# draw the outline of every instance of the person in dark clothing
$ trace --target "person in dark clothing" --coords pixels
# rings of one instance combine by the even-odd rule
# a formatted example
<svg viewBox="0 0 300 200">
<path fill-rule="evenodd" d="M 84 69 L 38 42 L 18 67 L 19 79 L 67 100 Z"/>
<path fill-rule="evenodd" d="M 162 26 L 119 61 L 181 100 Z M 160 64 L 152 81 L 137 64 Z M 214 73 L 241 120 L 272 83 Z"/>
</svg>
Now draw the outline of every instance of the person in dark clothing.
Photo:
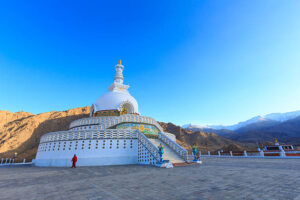
<svg viewBox="0 0 300 200">
<path fill-rule="evenodd" d="M 76 168 L 77 157 L 75 153 L 72 159 L 72 167 L 70 168 Z"/>
</svg>

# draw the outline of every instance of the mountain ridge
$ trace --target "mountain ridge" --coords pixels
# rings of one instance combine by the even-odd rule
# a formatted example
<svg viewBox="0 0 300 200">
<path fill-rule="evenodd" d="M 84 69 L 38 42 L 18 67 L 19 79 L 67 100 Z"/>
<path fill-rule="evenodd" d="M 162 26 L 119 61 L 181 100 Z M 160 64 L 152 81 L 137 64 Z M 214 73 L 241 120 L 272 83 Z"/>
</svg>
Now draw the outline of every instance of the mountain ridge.
<svg viewBox="0 0 300 200">
<path fill-rule="evenodd" d="M 237 130 L 248 125 L 259 122 L 270 121 L 284 122 L 298 117 L 300 116 L 300 110 L 295 111 L 282 113 L 272 113 L 265 115 L 259 115 L 251 118 L 245 121 L 242 121 L 232 125 L 204 125 L 186 124 L 182 126 L 182 127 L 186 129 L 213 129 L 218 130 L 222 129 L 233 130 L 231 131 Z"/>
<path fill-rule="evenodd" d="M 290 115 L 282 117 L 282 116 L 275 114 L 271 114 L 271 119 L 257 120 L 253 120 L 252 123 L 246 124 L 246 125 L 234 130 L 224 129 L 202 128 L 200 129 L 196 127 L 189 127 L 185 129 L 189 130 L 198 131 L 202 131 L 206 133 L 215 133 L 221 136 L 229 139 L 235 141 L 245 143 L 260 143 L 260 144 L 268 142 L 273 142 L 276 137 L 280 142 L 287 143 L 295 145 L 300 145 L 300 116 L 293 117 L 297 115 Z"/>
</svg>

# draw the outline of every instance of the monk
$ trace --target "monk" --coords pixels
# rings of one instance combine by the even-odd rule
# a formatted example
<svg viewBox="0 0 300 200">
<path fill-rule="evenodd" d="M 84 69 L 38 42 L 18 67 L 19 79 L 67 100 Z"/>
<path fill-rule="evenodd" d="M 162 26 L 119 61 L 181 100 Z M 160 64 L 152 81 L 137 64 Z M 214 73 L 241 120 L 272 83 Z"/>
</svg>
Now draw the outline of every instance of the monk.
<svg viewBox="0 0 300 200">
<path fill-rule="evenodd" d="M 72 167 L 70 168 L 76 168 L 77 157 L 75 153 L 72 159 Z"/>
</svg>

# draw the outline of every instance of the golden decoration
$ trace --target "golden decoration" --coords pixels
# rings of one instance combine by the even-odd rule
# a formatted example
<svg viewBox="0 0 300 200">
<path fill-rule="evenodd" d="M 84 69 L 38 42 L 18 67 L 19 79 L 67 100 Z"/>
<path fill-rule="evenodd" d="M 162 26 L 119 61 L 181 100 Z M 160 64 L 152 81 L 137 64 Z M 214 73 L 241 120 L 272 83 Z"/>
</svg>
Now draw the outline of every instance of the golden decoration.
<svg viewBox="0 0 300 200">
<path fill-rule="evenodd" d="M 143 125 L 139 125 L 138 130 L 139 128 L 139 131 L 143 132 L 144 130 L 144 126 Z"/>
<path fill-rule="evenodd" d="M 127 114 L 127 108 L 126 107 L 122 107 L 121 111 L 121 115 Z"/>
<path fill-rule="evenodd" d="M 118 62 L 119 65 L 121 65 L 121 58 Z"/>
</svg>

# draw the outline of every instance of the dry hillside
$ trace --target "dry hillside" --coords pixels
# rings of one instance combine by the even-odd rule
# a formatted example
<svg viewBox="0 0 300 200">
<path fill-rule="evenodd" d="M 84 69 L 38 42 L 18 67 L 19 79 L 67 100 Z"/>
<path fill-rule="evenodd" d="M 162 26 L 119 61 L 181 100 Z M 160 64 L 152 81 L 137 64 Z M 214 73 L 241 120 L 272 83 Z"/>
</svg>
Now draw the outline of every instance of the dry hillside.
<svg viewBox="0 0 300 200">
<path fill-rule="evenodd" d="M 39 142 L 41 136 L 46 133 L 55 131 L 68 130 L 69 125 L 72 121 L 80 118 L 87 117 L 90 110 L 90 107 L 80 107 L 82 108 L 77 108 L 59 112 L 55 111 L 38 114 L 34 115 L 30 113 L 22 112 L 12 113 L 8 111 L 0 111 L 0 157 L 11 157 L 16 151 L 18 154 L 19 159 L 25 158 L 30 159 L 34 158 L 36 153 Z"/>
<path fill-rule="evenodd" d="M 212 133 L 206 133 L 199 131 L 192 131 L 184 129 L 171 123 L 166 123 L 160 122 L 160 124 L 166 132 L 169 132 L 175 134 L 177 139 L 177 142 L 186 148 L 186 149 L 191 150 L 192 146 L 195 145 L 199 148 L 197 149 L 203 152 L 212 151 L 210 152 L 215 152 L 220 149 L 227 150 L 241 151 L 244 150 L 254 150 L 255 148 L 256 147 L 250 144 L 246 145 L 242 143 L 236 142 L 233 141 L 222 137 L 216 134 Z"/>
</svg>

